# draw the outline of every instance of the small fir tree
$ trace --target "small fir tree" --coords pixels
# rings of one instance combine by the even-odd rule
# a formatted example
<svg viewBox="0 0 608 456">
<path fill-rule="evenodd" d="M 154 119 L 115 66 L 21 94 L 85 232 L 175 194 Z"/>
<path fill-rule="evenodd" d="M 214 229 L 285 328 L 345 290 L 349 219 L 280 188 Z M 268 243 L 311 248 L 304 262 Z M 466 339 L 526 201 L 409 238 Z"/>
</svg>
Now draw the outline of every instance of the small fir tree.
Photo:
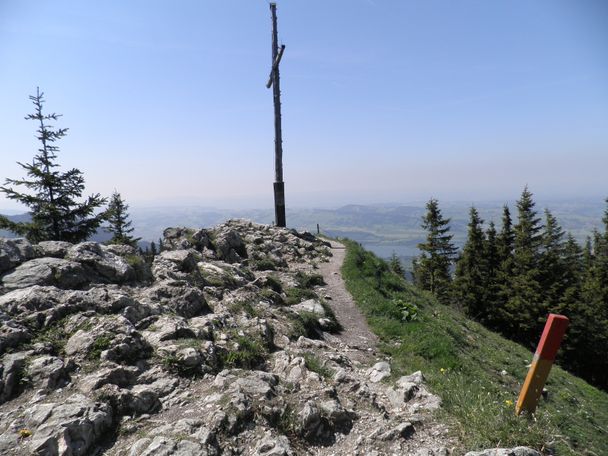
<svg viewBox="0 0 608 456">
<path fill-rule="evenodd" d="M 483 221 L 475 207 L 471 207 L 470 212 L 470 220 L 468 226 L 467 240 L 465 244 L 461 255 L 456 265 L 454 284 L 454 294 L 455 300 L 459 306 L 463 308 L 467 314 L 478 320 L 483 320 L 486 313 L 484 296 L 485 292 L 485 281 L 486 269 L 484 254 L 485 237 L 482 228 Z"/>
<path fill-rule="evenodd" d="M 43 114 L 44 95 L 38 88 L 36 95 L 29 97 L 35 108 L 34 113 L 26 116 L 26 120 L 33 120 L 38 123 L 37 137 L 41 145 L 31 164 L 17 163 L 26 171 L 27 177 L 22 179 L 6 179 L 5 185 L 0 188 L 7 198 L 17 201 L 30 209 L 31 220 L 26 222 L 13 222 L 0 215 L 0 227 L 26 237 L 30 241 L 35 243 L 46 240 L 58 240 L 76 243 L 88 239 L 98 228 L 104 220 L 103 212 L 95 215 L 96 210 L 107 201 L 98 194 L 91 195 L 83 202 L 77 202 L 84 190 L 84 178 L 82 172 L 75 168 L 65 172 L 60 172 L 56 161 L 59 148 L 55 143 L 67 134 L 68 128 L 54 129 L 50 122 L 58 121 L 60 114 Z M 16 187 L 24 187 L 30 191 L 27 193 L 18 191 Z"/>
<path fill-rule="evenodd" d="M 111 197 L 106 214 L 106 218 L 108 222 L 106 229 L 109 232 L 113 235 L 109 243 L 129 245 L 135 247 L 141 238 L 135 238 L 130 235 L 134 230 L 132 223 L 129 219 L 129 215 L 127 212 L 128 206 L 125 201 L 117 191 L 115 190 Z"/>
<path fill-rule="evenodd" d="M 417 245 L 421 253 L 414 263 L 414 272 L 416 284 L 422 288 L 430 291 L 436 295 L 441 302 L 448 303 L 450 295 L 451 276 L 450 269 L 456 254 L 456 249 L 452 243 L 452 236 L 449 232 L 449 225 L 450 219 L 443 218 L 436 199 L 431 199 L 426 206 L 427 212 L 423 219 L 422 227 L 427 231 L 426 241 Z"/>
<path fill-rule="evenodd" d="M 393 272 L 401 277 L 405 277 L 405 271 L 403 267 L 399 258 L 395 252 L 393 252 L 389 260 L 389 266 L 392 271 Z"/>
</svg>

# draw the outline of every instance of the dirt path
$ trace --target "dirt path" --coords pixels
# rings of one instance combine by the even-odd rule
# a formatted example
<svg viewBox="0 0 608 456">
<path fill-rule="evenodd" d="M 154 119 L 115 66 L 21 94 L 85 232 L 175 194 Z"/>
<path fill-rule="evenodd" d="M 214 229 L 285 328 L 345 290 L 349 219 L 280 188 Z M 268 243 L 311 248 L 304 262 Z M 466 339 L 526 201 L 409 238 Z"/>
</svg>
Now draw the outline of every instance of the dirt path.
<svg viewBox="0 0 608 456">
<path fill-rule="evenodd" d="M 331 240 L 331 247 L 332 257 L 329 262 L 320 264 L 320 271 L 327 285 L 325 289 L 325 295 L 331 297 L 328 301 L 343 329 L 342 333 L 332 336 L 328 334 L 327 338 L 331 341 L 336 339 L 354 349 L 364 350 L 375 354 L 378 337 L 371 332 L 363 315 L 346 289 L 345 284 L 340 272 L 346 253 L 345 246 L 337 241 Z"/>
</svg>

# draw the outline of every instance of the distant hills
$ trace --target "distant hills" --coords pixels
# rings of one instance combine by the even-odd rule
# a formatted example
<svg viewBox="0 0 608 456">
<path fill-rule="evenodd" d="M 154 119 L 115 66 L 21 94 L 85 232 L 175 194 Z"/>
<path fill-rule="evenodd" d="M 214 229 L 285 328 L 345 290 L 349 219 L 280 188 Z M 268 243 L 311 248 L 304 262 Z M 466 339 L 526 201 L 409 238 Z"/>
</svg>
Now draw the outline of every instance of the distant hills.
<svg viewBox="0 0 608 456">
<path fill-rule="evenodd" d="M 412 257 L 418 254 L 417 245 L 426 235 L 419 225 L 426 208 L 422 202 L 408 205 L 390 204 L 366 205 L 351 204 L 333 209 L 321 208 L 287 208 L 287 226 L 315 232 L 318 223 L 322 233 L 332 236 L 346 237 L 355 240 L 381 257 L 387 258 L 394 252 L 408 265 Z M 136 236 L 141 237 L 145 247 L 150 240 L 157 242 L 164 229 L 171 226 L 190 226 L 211 227 L 231 218 L 244 218 L 259 223 L 272 224 L 274 217 L 273 209 L 224 210 L 195 206 L 132 207 L 130 211 Z M 536 207 L 542 219 L 544 208 L 549 208 L 558 219 L 564 229 L 571 232 L 581 242 L 596 228 L 600 227 L 604 203 L 601 198 L 589 199 L 562 201 L 539 201 Z M 443 215 L 451 218 L 451 228 L 456 246 L 461 246 L 465 242 L 468 220 L 468 212 L 471 204 L 466 202 L 439 202 Z M 503 202 L 485 202 L 476 204 L 482 218 L 488 223 L 492 220 L 499 226 Z M 100 231 L 92 240 L 104 241 L 109 238 L 108 234 Z M 24 220 L 26 215 L 9 215 L 12 220 Z M 0 230 L 0 236 L 12 237 L 10 233 Z M 516 217 L 516 208 L 511 202 L 512 215 Z"/>
</svg>

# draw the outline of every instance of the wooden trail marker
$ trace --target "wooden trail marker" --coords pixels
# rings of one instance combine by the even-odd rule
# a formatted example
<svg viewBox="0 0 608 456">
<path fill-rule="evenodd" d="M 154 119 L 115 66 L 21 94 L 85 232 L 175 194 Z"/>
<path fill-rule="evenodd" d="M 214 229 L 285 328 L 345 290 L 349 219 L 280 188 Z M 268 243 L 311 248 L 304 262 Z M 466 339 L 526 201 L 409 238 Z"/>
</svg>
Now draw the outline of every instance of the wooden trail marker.
<svg viewBox="0 0 608 456">
<path fill-rule="evenodd" d="M 555 314 L 550 314 L 547 321 L 528 373 L 521 390 L 516 406 L 516 414 L 519 415 L 524 409 L 532 414 L 535 410 L 562 340 L 569 323 L 568 318 L 564 316 Z"/>
<path fill-rule="evenodd" d="M 281 227 L 286 227 L 284 183 L 283 181 L 282 146 L 281 108 L 280 95 L 280 86 L 279 65 L 285 49 L 285 45 L 281 46 L 280 51 L 278 44 L 277 20 L 276 11 L 276 3 L 270 3 L 270 7 L 272 18 L 272 66 L 268 82 L 266 86 L 268 88 L 273 87 L 274 113 L 275 139 L 275 175 L 274 190 L 275 212 L 275 225 Z"/>
</svg>

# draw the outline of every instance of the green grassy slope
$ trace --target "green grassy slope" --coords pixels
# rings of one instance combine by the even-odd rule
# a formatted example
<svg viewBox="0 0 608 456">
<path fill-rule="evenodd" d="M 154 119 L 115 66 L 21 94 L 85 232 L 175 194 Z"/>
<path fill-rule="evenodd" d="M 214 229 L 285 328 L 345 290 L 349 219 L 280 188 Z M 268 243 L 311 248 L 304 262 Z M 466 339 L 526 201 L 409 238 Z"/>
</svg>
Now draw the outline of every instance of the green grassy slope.
<svg viewBox="0 0 608 456">
<path fill-rule="evenodd" d="M 442 418 L 452 423 L 463 450 L 526 445 L 537 449 L 546 454 L 571 455 L 608 455 L 608 395 L 556 366 L 552 370 L 547 384 L 548 396 L 540 402 L 537 412 L 532 416 L 514 416 L 514 405 L 533 353 L 470 320 L 457 310 L 441 305 L 429 294 L 420 291 L 389 271 L 385 262 L 351 241 L 345 241 L 347 254 L 342 273 L 348 289 L 366 316 L 372 329 L 382 340 L 381 349 L 391 357 L 395 378 L 421 369 L 432 390 L 443 398 Z M 415 321 L 403 322 L 402 310 L 412 304 L 418 308 Z"/>
</svg>

